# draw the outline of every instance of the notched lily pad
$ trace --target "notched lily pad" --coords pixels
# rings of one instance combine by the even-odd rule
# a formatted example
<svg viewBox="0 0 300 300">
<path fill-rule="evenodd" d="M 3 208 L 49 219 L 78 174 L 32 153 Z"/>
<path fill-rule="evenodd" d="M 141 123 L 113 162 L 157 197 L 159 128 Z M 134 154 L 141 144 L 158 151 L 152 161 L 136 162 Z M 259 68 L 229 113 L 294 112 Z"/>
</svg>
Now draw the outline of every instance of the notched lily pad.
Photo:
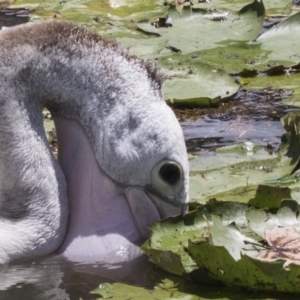
<svg viewBox="0 0 300 300">
<path fill-rule="evenodd" d="M 300 287 L 298 281 L 300 274 L 300 221 L 299 216 L 300 208 L 297 202 L 293 200 L 284 200 L 277 211 L 265 209 L 256 209 L 247 205 L 232 202 L 214 203 L 203 205 L 183 218 L 179 217 L 166 219 L 152 227 L 152 236 L 143 246 L 143 250 L 149 255 L 156 264 L 169 271 L 167 265 L 161 263 L 162 253 L 172 253 L 180 258 L 185 272 L 176 275 L 188 276 L 202 283 L 213 279 L 226 284 L 261 290 L 296 293 L 300 293 Z M 197 262 L 198 270 L 202 272 L 202 276 L 192 276 L 197 270 L 194 265 L 191 269 L 191 262 Z M 156 258 L 152 249 L 161 254 Z"/>
<path fill-rule="evenodd" d="M 228 224 L 234 221 L 242 225 L 245 220 L 245 211 L 248 206 L 242 203 L 226 202 L 217 202 L 219 203 L 208 204 L 201 206 L 195 211 L 189 213 L 183 218 L 179 216 L 168 218 L 154 225 L 151 229 L 151 237 L 142 245 L 142 250 L 150 257 L 153 262 L 165 270 L 173 274 L 201 278 L 201 282 L 208 282 L 212 281 L 203 269 L 198 268 L 196 264 L 186 252 L 185 247 L 188 247 L 188 240 L 204 241 L 208 231 L 209 222 L 211 218 L 211 214 L 222 214 L 222 222 Z"/>
<path fill-rule="evenodd" d="M 248 204 L 254 206 L 258 208 L 277 208 L 279 207 L 282 200 L 283 199 L 291 199 L 291 189 L 288 187 L 275 186 L 267 185 L 258 185 L 255 197 L 249 200 Z"/>
<path fill-rule="evenodd" d="M 188 250 L 190 255 L 198 264 L 202 268 L 207 269 L 211 276 L 222 281 L 227 284 L 274 291 L 299 293 L 300 289 L 297 276 L 300 274 L 300 257 L 299 206 L 295 201 L 283 201 L 281 206 L 276 215 L 272 214 L 268 211 L 256 210 L 254 209 L 246 210 L 246 218 L 249 226 L 243 228 L 239 228 L 233 224 L 229 226 L 224 226 L 220 231 L 221 225 L 218 218 L 212 219 L 213 223 L 208 242 L 189 242 Z M 208 258 L 208 255 L 215 258 L 213 260 Z M 249 240 L 249 237 L 255 240 L 258 242 Z M 260 215 L 259 219 L 256 214 Z"/>
</svg>

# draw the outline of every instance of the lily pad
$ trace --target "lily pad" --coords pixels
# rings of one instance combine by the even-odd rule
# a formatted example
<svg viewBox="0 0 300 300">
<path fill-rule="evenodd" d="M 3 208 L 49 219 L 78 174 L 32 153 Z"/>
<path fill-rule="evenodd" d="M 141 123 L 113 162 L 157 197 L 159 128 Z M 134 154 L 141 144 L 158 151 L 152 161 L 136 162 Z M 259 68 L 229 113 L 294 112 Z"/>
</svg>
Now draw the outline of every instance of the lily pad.
<svg viewBox="0 0 300 300">
<path fill-rule="evenodd" d="M 234 201 L 241 201 L 246 203 L 251 200 L 254 205 L 262 207 L 276 207 L 281 200 L 291 197 L 298 200 L 299 188 L 299 177 L 297 172 L 300 156 L 299 129 L 298 127 L 300 115 L 296 112 L 288 115 L 282 119 L 285 129 L 289 131 L 283 135 L 281 145 L 278 152 L 270 155 L 267 151 L 259 150 L 255 152 L 251 151 L 247 151 L 243 154 L 236 150 L 230 154 L 223 153 L 203 159 L 202 157 L 196 157 L 190 160 L 190 180 L 191 200 L 204 203 L 211 199 Z M 268 199 L 273 200 L 273 206 L 264 202 Z M 270 195 L 267 197 L 261 197 L 264 193 Z M 278 185 L 278 187 L 268 187 L 271 185 Z M 236 147 L 242 147 L 241 144 Z M 225 149 L 230 149 L 226 146 Z"/>
<path fill-rule="evenodd" d="M 203 173 L 197 173 L 197 164 L 195 160 L 191 160 L 191 188 L 195 189 L 193 182 L 199 186 L 201 191 L 207 191 L 210 196 L 204 197 L 205 201 L 212 199 L 209 203 L 199 207 L 182 218 L 181 216 L 166 219 L 151 228 L 152 235 L 142 248 L 152 261 L 165 270 L 174 274 L 184 276 L 201 282 L 222 281 L 227 284 L 274 291 L 291 292 L 296 292 L 300 289 L 293 282 L 277 286 L 277 277 L 272 278 L 271 273 L 279 268 L 290 266 L 290 260 L 298 258 L 295 253 L 288 255 L 285 243 L 295 244 L 295 237 L 300 227 L 298 218 L 299 212 L 299 206 L 297 202 L 291 199 L 299 199 L 299 185 L 295 174 L 299 161 L 300 150 L 299 145 L 299 114 L 293 113 L 283 118 L 282 122 L 287 132 L 283 137 L 281 146 L 277 155 L 269 159 L 270 167 L 274 169 L 270 172 L 266 172 L 260 177 L 257 172 L 262 170 L 255 165 L 266 165 L 269 160 L 248 163 L 240 161 L 228 169 L 228 160 L 220 163 L 215 158 L 215 169 L 209 170 L 210 164 L 209 160 L 202 161 Z M 279 233 L 281 227 L 292 236 L 293 243 L 289 240 L 280 246 L 280 242 L 270 237 L 272 230 Z M 250 276 L 245 270 L 242 279 L 238 279 L 237 275 L 239 271 L 246 268 L 250 272 L 259 272 Z M 224 155 L 235 151 L 233 147 L 227 147 L 219 151 Z M 215 199 L 242 201 L 249 202 L 245 204 L 235 202 L 219 202 Z M 286 273 L 280 274 L 290 282 L 290 275 Z M 259 184 L 268 180 L 276 185 Z M 218 259 L 211 259 L 211 254 L 220 255 Z M 259 148 L 251 147 L 251 151 L 260 152 Z M 292 265 L 295 276 L 300 272 Z M 249 152 L 248 145 L 241 153 Z M 272 213 L 281 205 L 276 215 Z M 200 176 L 205 184 L 199 184 Z M 262 209 L 248 208 L 253 205 Z M 220 186 L 216 180 L 217 175 L 220 180 Z M 264 268 L 269 270 L 264 276 Z M 256 184 L 247 184 L 250 180 L 253 175 L 251 182 Z M 240 173 L 247 172 L 248 177 Z M 284 261 L 282 255 L 288 256 Z M 196 260 L 199 269 L 194 265 Z M 259 281 L 254 280 L 258 275 Z M 261 244 L 262 239 L 267 242 Z M 251 173 L 256 170 L 256 175 Z"/>
<path fill-rule="evenodd" d="M 241 299 L 245 300 L 262 299 L 276 300 L 280 299 L 285 300 L 289 299 L 294 300 L 299 299 L 287 294 L 279 295 L 281 294 L 272 295 L 258 291 L 253 291 L 244 289 L 225 286 L 218 286 L 195 283 L 183 279 L 177 276 L 173 276 L 169 274 L 165 274 L 161 270 L 157 270 L 151 277 L 155 276 L 156 281 L 154 285 L 146 288 L 119 283 L 109 284 L 108 283 L 102 284 L 91 293 L 95 296 L 100 294 L 99 299 L 103 299 L 124 300 L 124 299 L 137 300 L 143 299 L 144 300 L 165 299 L 172 300 L 170 299 L 203 300 L 237 300 Z"/>
<path fill-rule="evenodd" d="M 285 62 L 285 65 L 289 65 L 300 62 L 299 46 L 297 40 L 298 35 L 299 37 L 300 19 L 300 13 L 297 13 L 276 25 L 266 32 L 260 36 L 257 40 L 261 45 L 261 49 L 269 52 L 265 60 L 276 61 Z"/>
<path fill-rule="evenodd" d="M 171 46 L 179 49 L 181 53 L 189 53 L 197 50 L 210 49 L 217 47 L 220 42 L 228 40 L 241 41 L 247 41 L 255 39 L 259 33 L 264 21 L 265 13 L 264 7 L 262 1 L 255 0 L 254 2 L 243 7 L 239 12 L 228 14 L 223 22 L 216 22 L 213 17 L 209 19 L 207 10 L 198 9 L 194 9 L 186 4 L 179 13 L 176 7 L 171 7 L 168 12 L 168 15 L 172 21 L 172 26 L 165 28 L 164 27 L 157 29 L 153 28 L 154 33 L 159 33 L 159 37 L 148 39 L 143 41 L 143 47 L 141 50 L 139 43 L 133 42 L 131 45 L 129 40 L 124 44 L 128 43 L 133 53 L 150 57 L 157 56 L 158 52 L 160 56 L 168 54 L 171 50 L 163 50 L 167 46 Z M 145 24 L 137 24 L 137 27 L 144 31 L 153 32 L 149 27 L 145 28 Z M 148 47 L 148 50 L 144 47 Z"/>
<path fill-rule="evenodd" d="M 242 203 L 224 202 L 209 203 L 199 207 L 182 218 L 181 216 L 165 219 L 151 228 L 152 235 L 142 248 L 153 262 L 165 270 L 177 275 L 188 277 L 201 283 L 215 281 L 235 286 L 241 286 L 254 289 L 263 290 L 296 293 L 300 293 L 300 287 L 297 280 L 300 275 L 300 233 L 299 206 L 297 202 L 292 200 L 281 201 L 281 206 L 275 214 L 273 210 L 255 209 Z M 170 265 L 173 256 L 179 263 L 180 267 L 177 271 Z M 198 269 L 193 265 L 196 261 Z"/>
<path fill-rule="evenodd" d="M 260 185 L 256 188 L 256 192 L 255 197 L 249 200 L 248 204 L 256 207 L 269 208 L 277 208 L 281 205 L 280 204 L 283 199 L 290 199 L 292 198 L 291 193 L 291 189 L 287 187 L 276 186 Z"/>
<path fill-rule="evenodd" d="M 270 230 L 278 226 L 283 226 L 285 227 L 297 224 L 298 222 L 298 218 L 297 214 L 299 209 L 297 201 L 291 200 L 285 200 L 281 202 L 281 207 L 277 214 L 273 214 L 269 213 L 262 209 L 259 210 L 252 207 L 246 211 L 246 217 L 248 221 L 248 227 L 254 232 L 263 238 L 265 234 L 266 229 Z"/>
<path fill-rule="evenodd" d="M 201 278 L 201 282 L 213 282 L 207 275 L 205 270 L 197 267 L 195 263 L 184 249 L 188 246 L 188 240 L 200 240 L 204 241 L 209 229 L 209 222 L 211 218 L 211 214 L 221 214 L 223 222 L 228 224 L 234 221 L 242 223 L 245 221 L 245 211 L 248 206 L 242 203 L 224 202 L 207 204 L 198 208 L 197 210 L 189 213 L 183 218 L 180 216 L 168 218 L 154 225 L 151 229 L 151 237 L 143 244 L 142 249 L 151 259 L 153 262 L 165 270 L 175 275 L 188 276 L 195 278 Z"/>
<path fill-rule="evenodd" d="M 156 286 L 154 290 L 148 290 L 144 288 L 132 286 L 120 283 L 111 284 L 105 283 L 107 284 L 101 284 L 97 289 L 93 291 L 93 294 L 100 294 L 101 298 L 98 299 L 104 299 L 125 300 L 123 299 L 138 300 L 143 299 L 143 300 L 166 299 L 183 299 L 187 296 L 189 300 L 196 300 L 200 298 L 195 295 L 188 294 L 179 290 L 176 285 L 171 286 L 169 280 L 167 285 L 159 284 L 161 285 Z"/>
<path fill-rule="evenodd" d="M 246 210 L 246 218 L 249 225 L 245 227 L 240 227 L 233 223 L 225 226 L 220 216 L 215 216 L 211 219 L 212 223 L 209 237 L 206 242 L 200 241 L 198 242 L 190 241 L 188 247 L 188 251 L 192 258 L 196 261 L 200 268 L 206 269 L 212 277 L 225 283 L 231 285 L 243 286 L 249 288 L 283 292 L 300 293 L 300 287 L 298 283 L 298 278 L 300 275 L 300 259 L 297 255 L 299 251 L 300 238 L 299 229 L 299 207 L 297 203 L 292 201 L 284 201 L 281 206 L 276 215 L 266 212 L 260 211 L 264 218 L 258 218 L 254 209 L 250 210 Z M 256 229 L 255 232 L 248 229 Z M 264 242 L 259 241 L 260 237 Z"/>
<path fill-rule="evenodd" d="M 300 56 L 298 52 L 298 45 L 296 37 L 299 35 L 300 17 L 300 13 L 298 12 L 284 20 L 270 29 L 266 31 L 256 39 L 256 42 L 246 42 L 233 40 L 221 42 L 219 47 L 215 47 L 209 51 L 205 51 L 205 49 L 193 52 L 191 55 L 200 57 L 208 63 L 214 64 L 217 68 L 223 68 L 228 72 L 232 74 L 240 73 L 245 68 L 254 71 L 264 71 L 268 69 L 283 67 L 287 76 L 293 74 L 292 66 L 299 63 L 300 59 Z M 288 71 L 291 66 L 290 72 Z"/>
<path fill-rule="evenodd" d="M 201 4 L 195 4 L 198 6 L 204 8 L 218 9 L 230 11 L 232 12 L 240 10 L 242 7 L 250 2 L 249 0 L 241 0 L 237 1 L 227 0 L 215 0 L 213 1 L 205 2 Z M 288 0 L 275 1 L 273 0 L 263 0 L 267 15 L 280 15 L 284 14 L 286 15 L 290 13 L 292 6 L 292 1 Z"/>
<path fill-rule="evenodd" d="M 223 99 L 229 98 L 239 91 L 240 86 L 235 79 L 228 75 L 223 71 L 206 64 L 190 60 L 185 60 L 177 56 L 171 56 L 160 59 L 159 64 L 165 68 L 168 79 L 164 84 L 163 88 L 165 101 L 178 107 L 182 106 L 187 107 L 209 107 L 218 103 Z"/>
</svg>

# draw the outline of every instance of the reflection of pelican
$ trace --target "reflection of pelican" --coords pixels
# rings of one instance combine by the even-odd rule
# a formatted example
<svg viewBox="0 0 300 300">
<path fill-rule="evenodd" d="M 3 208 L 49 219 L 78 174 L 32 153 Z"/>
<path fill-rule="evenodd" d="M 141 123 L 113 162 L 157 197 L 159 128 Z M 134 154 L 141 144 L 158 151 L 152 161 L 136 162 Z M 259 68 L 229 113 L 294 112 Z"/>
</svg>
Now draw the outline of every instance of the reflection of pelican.
<svg viewBox="0 0 300 300">
<path fill-rule="evenodd" d="M 178 213 L 187 201 L 188 193 L 188 166 L 185 146 L 181 129 L 174 115 L 161 98 L 161 74 L 152 64 L 131 56 L 113 42 L 109 42 L 79 26 L 65 22 L 47 22 L 8 29 L 0 33 L 0 70 L 1 74 L 0 115 L 0 262 L 41 256 L 57 250 L 68 258 L 73 260 L 109 255 L 122 256 L 148 235 L 148 226 L 166 216 Z M 43 127 L 41 109 L 46 106 L 54 117 L 58 136 L 59 164 L 54 158 L 48 146 Z"/>
</svg>

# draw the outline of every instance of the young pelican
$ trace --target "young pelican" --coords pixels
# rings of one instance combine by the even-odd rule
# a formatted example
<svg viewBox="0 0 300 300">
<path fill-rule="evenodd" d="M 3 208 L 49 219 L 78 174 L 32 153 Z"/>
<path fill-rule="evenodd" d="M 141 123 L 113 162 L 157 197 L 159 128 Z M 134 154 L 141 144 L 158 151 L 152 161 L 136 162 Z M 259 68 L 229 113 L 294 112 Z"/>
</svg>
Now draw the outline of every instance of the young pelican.
<svg viewBox="0 0 300 300">
<path fill-rule="evenodd" d="M 0 33 L 0 199 L 0 264 L 15 260 L 35 258 L 57 251 L 71 260 L 99 259 L 107 255 L 130 257 L 130 246 L 140 244 L 149 234 L 148 227 L 162 218 L 184 211 L 188 200 L 188 162 L 182 130 L 172 111 L 163 101 L 161 92 L 162 74 L 153 64 L 130 55 L 115 42 L 108 41 L 80 26 L 71 23 L 51 21 L 37 24 L 28 24 L 5 30 Z M 47 107 L 54 118 L 58 138 L 59 156 L 57 161 L 50 150 L 43 127 L 42 108 Z"/>
</svg>

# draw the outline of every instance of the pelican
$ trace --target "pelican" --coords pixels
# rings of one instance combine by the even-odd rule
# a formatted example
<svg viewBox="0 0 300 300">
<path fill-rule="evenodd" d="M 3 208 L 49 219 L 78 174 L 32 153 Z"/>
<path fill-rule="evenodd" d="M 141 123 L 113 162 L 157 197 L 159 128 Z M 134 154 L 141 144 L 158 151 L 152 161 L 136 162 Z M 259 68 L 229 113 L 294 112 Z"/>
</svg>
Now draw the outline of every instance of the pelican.
<svg viewBox="0 0 300 300">
<path fill-rule="evenodd" d="M 99 258 L 112 254 L 128 258 L 131 247 L 138 247 L 149 235 L 149 226 L 165 217 L 186 211 L 188 199 L 188 160 L 182 130 L 173 112 L 163 101 L 161 87 L 164 75 L 154 64 L 131 55 L 114 41 L 109 41 L 79 25 L 62 21 L 49 21 L 36 24 L 27 24 L 4 30 L 0 34 L 0 228 L 0 263 L 31 259 L 55 253 L 75 261 L 89 257 Z M 45 106 L 53 116 L 57 133 L 59 153 L 57 161 L 49 147 L 43 126 L 42 111 Z"/>
</svg>

